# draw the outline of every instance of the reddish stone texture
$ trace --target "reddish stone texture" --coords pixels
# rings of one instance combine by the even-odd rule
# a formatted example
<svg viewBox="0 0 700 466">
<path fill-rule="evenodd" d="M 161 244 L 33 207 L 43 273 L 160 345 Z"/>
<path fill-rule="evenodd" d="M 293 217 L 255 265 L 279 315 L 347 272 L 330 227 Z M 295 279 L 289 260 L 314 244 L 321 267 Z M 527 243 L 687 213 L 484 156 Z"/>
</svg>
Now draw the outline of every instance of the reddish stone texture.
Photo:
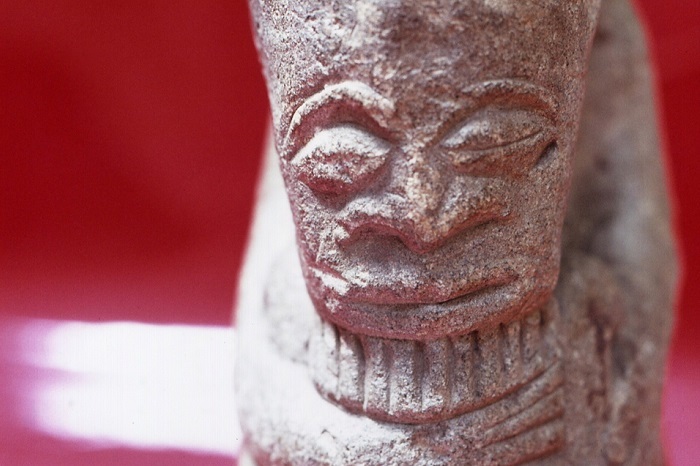
<svg viewBox="0 0 700 466">
<path fill-rule="evenodd" d="M 238 303 L 240 337 L 238 397 L 248 453 L 259 465 L 346 464 L 436 465 L 449 464 L 662 464 L 659 429 L 660 401 L 676 280 L 675 257 L 645 39 L 628 1 L 596 2 L 521 2 L 478 0 L 467 2 L 337 2 L 252 0 L 251 8 L 272 111 L 272 136 Z"/>
</svg>

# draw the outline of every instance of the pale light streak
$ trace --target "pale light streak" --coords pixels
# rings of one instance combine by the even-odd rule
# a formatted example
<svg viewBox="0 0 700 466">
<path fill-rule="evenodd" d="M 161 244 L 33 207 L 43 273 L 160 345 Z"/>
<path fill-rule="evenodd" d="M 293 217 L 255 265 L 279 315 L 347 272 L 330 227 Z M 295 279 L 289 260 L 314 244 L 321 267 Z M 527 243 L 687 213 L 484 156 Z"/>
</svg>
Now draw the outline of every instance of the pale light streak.
<svg viewBox="0 0 700 466">
<path fill-rule="evenodd" d="M 36 320 L 24 322 L 22 333 L 23 362 L 37 370 L 37 382 L 30 395 L 34 408 L 30 418 L 34 428 L 52 436 L 97 445 L 123 446 L 144 449 L 174 449 L 234 456 L 240 447 L 241 435 L 236 415 L 233 386 L 233 369 L 235 334 L 233 328 L 177 325 L 152 325 L 126 322 L 110 323 L 91 323 Z"/>
</svg>

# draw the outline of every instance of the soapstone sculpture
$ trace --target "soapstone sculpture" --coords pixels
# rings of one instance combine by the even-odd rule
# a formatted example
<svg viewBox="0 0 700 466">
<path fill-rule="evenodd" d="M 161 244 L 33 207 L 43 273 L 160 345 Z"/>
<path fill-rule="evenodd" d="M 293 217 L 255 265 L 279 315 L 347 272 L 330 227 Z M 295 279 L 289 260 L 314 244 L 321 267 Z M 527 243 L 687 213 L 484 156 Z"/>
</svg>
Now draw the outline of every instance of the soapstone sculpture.
<svg viewBox="0 0 700 466">
<path fill-rule="evenodd" d="M 270 97 L 272 129 L 237 306 L 239 341 L 236 396 L 246 444 L 241 464 L 268 465 L 662 465 L 659 423 L 663 369 L 671 326 L 675 260 L 646 47 L 639 21 L 626 0 L 250 0 L 255 33 Z"/>
</svg>

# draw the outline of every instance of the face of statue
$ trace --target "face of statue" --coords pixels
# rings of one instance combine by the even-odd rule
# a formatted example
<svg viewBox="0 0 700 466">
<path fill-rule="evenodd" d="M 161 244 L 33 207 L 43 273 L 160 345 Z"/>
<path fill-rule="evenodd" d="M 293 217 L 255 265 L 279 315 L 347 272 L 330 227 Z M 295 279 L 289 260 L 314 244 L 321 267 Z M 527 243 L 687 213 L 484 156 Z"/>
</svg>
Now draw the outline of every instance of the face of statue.
<svg viewBox="0 0 700 466">
<path fill-rule="evenodd" d="M 290 197 L 308 289 L 318 311 L 328 320 L 350 331 L 389 338 L 427 339 L 470 331 L 483 325 L 508 322 L 544 304 L 555 288 L 560 258 L 560 239 L 582 92 L 585 56 L 595 20 L 595 6 L 588 2 L 496 0 L 409 2 L 398 1 L 340 0 L 336 2 L 297 1 L 253 3 L 256 24 L 266 23 L 258 43 L 276 59 L 265 62 L 281 165 Z M 286 44 L 284 30 L 303 31 L 298 42 Z"/>
</svg>

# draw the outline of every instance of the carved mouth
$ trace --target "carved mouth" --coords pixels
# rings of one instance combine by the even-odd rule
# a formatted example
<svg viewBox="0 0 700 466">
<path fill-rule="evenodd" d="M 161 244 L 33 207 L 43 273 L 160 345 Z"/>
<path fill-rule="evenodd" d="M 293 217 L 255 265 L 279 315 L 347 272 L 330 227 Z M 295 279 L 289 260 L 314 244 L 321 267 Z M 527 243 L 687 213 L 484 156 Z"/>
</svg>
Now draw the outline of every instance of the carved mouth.
<svg viewBox="0 0 700 466">
<path fill-rule="evenodd" d="M 381 293 L 375 288 L 369 291 L 365 289 L 362 296 L 353 296 L 351 292 L 346 293 L 341 299 L 333 292 L 315 297 L 316 307 L 321 315 L 341 328 L 365 335 L 395 339 L 420 340 L 432 340 L 442 333 L 461 334 L 471 332 L 487 322 L 507 322 L 512 319 L 514 313 L 529 313 L 541 304 L 541 295 L 524 290 L 516 274 L 505 272 L 485 278 L 471 281 L 462 286 L 456 287 L 457 291 L 444 293 L 442 297 L 432 289 L 425 292 L 434 296 L 432 300 L 423 299 L 414 292 L 406 291 L 403 296 L 394 291 L 391 299 L 384 293 L 371 298 L 364 296 Z"/>
<path fill-rule="evenodd" d="M 323 320 L 311 339 L 309 355 L 311 373 L 319 392 L 325 397 L 352 412 L 363 414 L 380 421 L 413 424 L 438 422 L 468 413 L 490 405 L 542 377 L 560 371 L 559 354 L 553 329 L 555 310 L 544 309 L 512 322 L 454 337 L 447 337 L 425 342 L 389 339 L 354 334 Z"/>
<path fill-rule="evenodd" d="M 506 285 L 518 277 L 512 273 L 501 273 L 469 280 L 443 290 L 436 290 L 431 287 L 424 287 L 424 291 L 417 292 L 410 289 L 402 290 L 400 286 L 392 286 L 384 287 L 390 291 L 367 287 L 360 296 L 354 296 L 350 292 L 347 298 L 349 302 L 399 310 L 412 311 L 416 313 L 430 313 L 435 309 L 458 307 L 474 295 L 484 292 L 488 289 L 492 289 Z"/>
</svg>

